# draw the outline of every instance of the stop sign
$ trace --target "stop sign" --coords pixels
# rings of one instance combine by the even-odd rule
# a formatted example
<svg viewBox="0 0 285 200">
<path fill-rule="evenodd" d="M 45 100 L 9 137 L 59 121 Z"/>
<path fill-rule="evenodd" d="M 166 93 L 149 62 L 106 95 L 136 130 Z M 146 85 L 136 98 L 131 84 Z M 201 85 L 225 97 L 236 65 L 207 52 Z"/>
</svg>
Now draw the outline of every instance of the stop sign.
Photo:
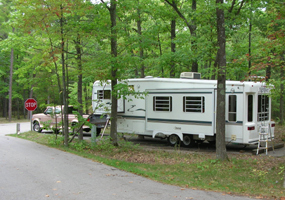
<svg viewBox="0 0 285 200">
<path fill-rule="evenodd" d="M 25 103 L 25 108 L 29 111 L 34 111 L 37 107 L 37 101 L 35 99 L 31 98 L 30 98 L 26 100 Z"/>
</svg>

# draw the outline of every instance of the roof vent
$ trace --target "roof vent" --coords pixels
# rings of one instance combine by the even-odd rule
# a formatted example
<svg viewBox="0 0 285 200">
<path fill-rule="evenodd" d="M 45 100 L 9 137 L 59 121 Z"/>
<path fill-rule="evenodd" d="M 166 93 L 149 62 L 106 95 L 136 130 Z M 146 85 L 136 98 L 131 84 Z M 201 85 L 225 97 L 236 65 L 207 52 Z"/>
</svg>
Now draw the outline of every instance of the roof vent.
<svg viewBox="0 0 285 200">
<path fill-rule="evenodd" d="M 180 74 L 180 78 L 189 79 L 200 79 L 201 77 L 201 73 L 193 72 L 183 72 Z"/>
</svg>

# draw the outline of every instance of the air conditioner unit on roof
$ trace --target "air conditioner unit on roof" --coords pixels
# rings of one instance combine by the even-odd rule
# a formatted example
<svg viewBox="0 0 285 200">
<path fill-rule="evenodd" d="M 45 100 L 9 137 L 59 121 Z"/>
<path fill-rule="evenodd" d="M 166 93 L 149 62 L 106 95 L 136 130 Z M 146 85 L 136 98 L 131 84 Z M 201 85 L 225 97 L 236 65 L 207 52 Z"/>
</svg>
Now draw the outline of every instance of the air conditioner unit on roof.
<svg viewBox="0 0 285 200">
<path fill-rule="evenodd" d="M 183 72 L 180 74 L 180 78 L 196 79 L 200 79 L 201 77 L 201 73 L 193 72 Z"/>
</svg>

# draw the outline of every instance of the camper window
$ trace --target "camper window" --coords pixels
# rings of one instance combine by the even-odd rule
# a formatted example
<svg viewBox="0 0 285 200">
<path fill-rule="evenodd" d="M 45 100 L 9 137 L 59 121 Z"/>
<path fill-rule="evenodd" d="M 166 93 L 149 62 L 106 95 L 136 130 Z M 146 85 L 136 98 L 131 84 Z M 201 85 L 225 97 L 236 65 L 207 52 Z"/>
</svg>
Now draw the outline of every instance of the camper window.
<svg viewBox="0 0 285 200">
<path fill-rule="evenodd" d="M 111 90 L 98 90 L 97 93 L 97 99 L 111 99 Z"/>
<path fill-rule="evenodd" d="M 189 96 L 184 96 L 183 99 L 183 112 L 195 112 L 204 113 L 205 111 L 205 97 Z"/>
<path fill-rule="evenodd" d="M 247 101 L 248 105 L 248 120 L 247 118 L 248 122 L 252 122 L 253 120 L 253 95 L 248 95 L 248 103 Z"/>
<path fill-rule="evenodd" d="M 172 111 L 172 97 L 170 96 L 154 96 L 153 99 L 153 111 Z"/>
<path fill-rule="evenodd" d="M 262 121 L 270 119 L 269 118 L 269 97 L 265 95 L 258 95 L 258 121 Z"/>
<path fill-rule="evenodd" d="M 236 111 L 237 109 L 236 102 L 237 104 L 236 99 L 237 98 L 236 95 L 229 95 L 229 102 L 228 106 L 229 104 L 228 115 L 228 121 L 236 121 Z"/>
</svg>

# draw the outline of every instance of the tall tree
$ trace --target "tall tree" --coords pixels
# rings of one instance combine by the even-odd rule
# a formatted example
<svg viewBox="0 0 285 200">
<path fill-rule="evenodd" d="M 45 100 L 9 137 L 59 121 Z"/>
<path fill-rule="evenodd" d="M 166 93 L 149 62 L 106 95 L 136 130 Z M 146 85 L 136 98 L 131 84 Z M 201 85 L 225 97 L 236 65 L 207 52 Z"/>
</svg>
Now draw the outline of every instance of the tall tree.
<svg viewBox="0 0 285 200">
<path fill-rule="evenodd" d="M 143 42 L 142 33 L 142 22 L 141 17 L 142 17 L 141 15 L 140 0 L 138 0 L 137 17 L 138 17 L 137 22 L 137 32 L 139 36 L 139 49 L 141 62 L 139 63 L 141 63 L 140 70 L 140 77 L 143 78 L 145 77 L 144 73 L 145 69 L 144 60 L 143 62 L 144 56 L 144 49 L 142 45 L 144 41 Z"/>
<path fill-rule="evenodd" d="M 81 42 L 80 35 L 79 33 L 75 41 L 76 55 L 77 64 L 78 70 L 78 74 L 77 91 L 77 98 L 79 106 L 78 111 L 81 116 L 83 115 L 83 108 L 82 103 L 83 105 L 82 97 L 83 93 L 82 88 L 82 57 Z M 83 131 L 84 130 L 80 129 L 78 138 L 79 140 L 83 140 Z"/>
<path fill-rule="evenodd" d="M 218 76 L 217 85 L 217 94 L 216 123 L 216 155 L 217 159 L 222 160 L 226 160 L 228 159 L 226 151 L 225 136 L 225 96 L 226 92 L 225 88 L 226 82 L 226 44 L 225 25 L 223 5 L 223 0 L 216 0 L 216 4 L 217 8 L 216 7 L 217 27 L 218 50 L 217 53 Z"/>
<path fill-rule="evenodd" d="M 110 30 L 111 34 L 110 38 L 111 54 L 112 58 L 111 63 L 111 92 L 112 90 L 111 99 L 112 103 L 111 108 L 111 122 L 110 135 L 114 146 L 118 146 L 117 135 L 117 98 L 118 94 L 116 89 L 117 83 L 117 70 L 118 72 L 117 59 L 118 54 L 117 51 L 117 29 L 116 25 L 117 21 L 117 1 L 115 0 L 110 0 L 110 6 L 109 6 L 102 0 L 100 1 L 105 4 L 108 10 L 110 15 L 111 25 Z"/>
<path fill-rule="evenodd" d="M 11 121 L 12 115 L 12 88 L 13 78 L 13 74 L 14 58 L 14 50 L 15 49 L 11 48 L 10 64 L 10 69 L 9 84 L 9 109 L 8 111 L 9 121 Z M 13 31 L 11 32 L 14 32 L 14 28 L 13 26 Z"/>
<path fill-rule="evenodd" d="M 66 41 L 64 27 L 64 14 L 63 10 L 65 9 L 63 4 L 60 4 L 59 7 L 59 13 L 58 15 L 60 23 L 60 29 L 61 47 L 61 56 L 62 74 L 62 79 L 63 87 L 62 94 L 64 110 L 63 117 L 63 127 L 64 141 L 64 145 L 67 146 L 68 146 L 69 141 L 68 122 L 68 104 L 67 97 L 68 99 L 67 90 L 67 83 L 66 79 L 67 77 L 66 72 L 65 53 L 65 43 Z"/>
<path fill-rule="evenodd" d="M 176 51 L 176 46 L 175 42 L 176 36 L 176 20 L 174 19 L 172 20 L 171 21 L 171 51 L 173 54 L 174 55 Z M 172 56 L 170 66 L 170 77 L 173 77 L 171 78 L 175 77 L 175 67 L 174 56 Z"/>
</svg>

